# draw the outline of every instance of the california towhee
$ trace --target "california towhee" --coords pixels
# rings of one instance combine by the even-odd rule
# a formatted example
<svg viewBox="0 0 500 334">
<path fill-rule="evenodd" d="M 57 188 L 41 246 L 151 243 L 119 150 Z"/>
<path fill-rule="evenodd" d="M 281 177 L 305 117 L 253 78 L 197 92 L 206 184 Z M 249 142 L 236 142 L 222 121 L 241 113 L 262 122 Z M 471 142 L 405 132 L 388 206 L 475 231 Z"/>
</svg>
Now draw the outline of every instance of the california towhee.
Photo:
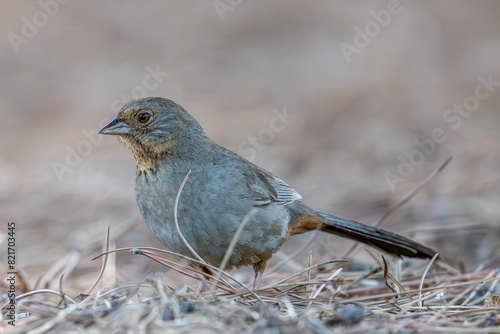
<svg viewBox="0 0 500 334">
<path fill-rule="evenodd" d="M 428 247 L 402 236 L 377 228 L 311 209 L 299 201 L 302 197 L 282 180 L 238 155 L 214 143 L 190 114 L 179 105 L 168 99 L 152 97 L 135 100 L 125 105 L 114 119 L 101 130 L 100 134 L 117 135 L 132 152 L 137 162 L 136 187 L 136 200 L 142 216 L 152 232 L 169 249 L 185 255 L 193 256 L 179 235 L 174 220 L 174 202 L 181 184 L 187 173 L 191 173 L 182 191 L 178 205 L 178 222 L 182 233 L 194 250 L 209 264 L 219 266 L 235 233 L 245 217 L 254 209 L 253 214 L 241 233 L 227 264 L 226 268 L 253 265 L 258 282 L 267 262 L 289 236 L 317 229 L 365 243 L 395 255 L 420 258 L 432 258 L 436 252 Z"/>
</svg>

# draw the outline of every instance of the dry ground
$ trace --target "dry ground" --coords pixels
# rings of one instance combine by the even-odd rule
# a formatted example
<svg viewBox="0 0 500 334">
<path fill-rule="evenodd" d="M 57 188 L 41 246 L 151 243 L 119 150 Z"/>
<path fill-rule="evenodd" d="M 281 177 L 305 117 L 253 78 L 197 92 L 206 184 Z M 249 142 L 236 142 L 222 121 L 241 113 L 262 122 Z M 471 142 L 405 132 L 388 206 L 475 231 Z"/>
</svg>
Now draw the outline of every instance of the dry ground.
<svg viewBox="0 0 500 334">
<path fill-rule="evenodd" d="M 0 61 L 0 136 L 0 274 L 8 273 L 8 222 L 15 222 L 18 316 L 15 328 L 3 321 L 0 332 L 188 332 L 196 329 L 208 332 L 374 332 L 500 332 L 496 303 L 483 305 L 489 294 L 498 295 L 500 216 L 500 70 L 499 2 L 495 1 L 401 1 L 397 7 L 394 2 L 280 1 L 255 3 L 250 1 L 181 1 L 119 2 L 43 0 L 39 2 L 5 2 L 0 5 L 1 46 Z M 88 299 L 80 300 L 75 296 L 87 293 L 98 277 L 102 261 L 90 261 L 101 252 L 108 225 L 111 229 L 110 248 L 160 246 L 142 222 L 134 200 L 134 159 L 115 139 L 97 137 L 96 131 L 125 101 L 142 94 L 172 98 L 192 113 L 216 142 L 248 156 L 252 161 L 280 176 L 300 192 L 309 206 L 372 224 L 452 155 L 450 165 L 386 220 L 382 227 L 410 236 L 438 250 L 456 272 L 445 271 L 433 263 L 424 278 L 429 261 L 389 261 L 389 269 L 407 292 L 396 297 L 384 280 L 384 273 L 362 247 L 347 257 L 353 264 L 343 267 L 336 263 L 313 266 L 342 258 L 353 242 L 326 235 L 294 237 L 274 257 L 257 296 L 231 281 L 232 287 L 196 294 L 198 280 L 126 251 L 110 256 L 104 274 Z M 294 117 L 268 135 L 273 116 L 285 110 Z M 252 271 L 246 268 L 230 273 L 245 284 L 251 283 Z M 1 282 L 1 302 L 7 302 L 7 274 Z M 347 58 L 340 47 L 357 44 L 359 48 Z M 399 168 L 404 173 L 392 188 L 386 175 L 397 176 Z M 71 299 L 40 292 L 40 288 L 62 292 Z M 403 170 L 401 160 L 415 161 L 410 171 Z M 251 146 L 250 135 L 258 138 L 263 146 Z M 367 27 L 372 37 L 355 37 Z M 426 291 L 418 292 L 421 280 Z M 380 261 L 381 253 L 371 250 Z"/>
</svg>

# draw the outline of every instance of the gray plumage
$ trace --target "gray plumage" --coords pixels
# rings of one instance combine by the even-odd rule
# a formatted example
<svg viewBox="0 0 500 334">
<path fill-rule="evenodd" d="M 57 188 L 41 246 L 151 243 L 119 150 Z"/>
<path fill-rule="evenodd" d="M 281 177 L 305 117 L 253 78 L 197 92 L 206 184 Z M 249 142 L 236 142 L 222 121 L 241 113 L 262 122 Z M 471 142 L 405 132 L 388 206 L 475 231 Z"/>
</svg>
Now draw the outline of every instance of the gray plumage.
<svg viewBox="0 0 500 334">
<path fill-rule="evenodd" d="M 103 134 L 119 135 L 125 145 L 131 149 L 137 162 L 136 197 L 141 214 L 154 235 L 168 248 L 185 255 L 192 256 L 177 232 L 174 220 L 174 204 L 177 193 L 186 174 L 191 171 L 180 198 L 178 209 L 178 220 L 181 231 L 189 243 L 204 260 L 216 267 L 220 264 L 239 225 L 252 209 L 257 208 L 239 238 L 226 267 L 253 265 L 257 274 L 263 271 L 266 263 L 289 236 L 317 229 L 363 242 L 395 255 L 422 258 L 431 258 L 435 251 L 412 240 L 384 230 L 311 209 L 300 202 L 301 196 L 292 188 L 279 178 L 210 140 L 196 120 L 180 106 L 170 100 L 159 98 L 145 98 L 130 102 L 122 108 L 116 118 L 99 132 Z"/>
</svg>

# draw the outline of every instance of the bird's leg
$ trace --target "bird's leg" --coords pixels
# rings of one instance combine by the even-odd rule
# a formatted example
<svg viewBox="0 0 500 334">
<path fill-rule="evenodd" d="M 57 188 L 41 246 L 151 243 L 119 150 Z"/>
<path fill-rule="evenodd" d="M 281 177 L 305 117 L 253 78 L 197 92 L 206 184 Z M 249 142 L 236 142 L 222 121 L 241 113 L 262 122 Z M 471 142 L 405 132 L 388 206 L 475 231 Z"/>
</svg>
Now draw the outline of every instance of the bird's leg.
<svg viewBox="0 0 500 334">
<path fill-rule="evenodd" d="M 266 267 L 266 262 L 261 261 L 257 263 L 252 264 L 255 272 L 253 288 L 254 290 L 260 287 L 260 285 L 262 278 L 263 273 Z"/>
</svg>

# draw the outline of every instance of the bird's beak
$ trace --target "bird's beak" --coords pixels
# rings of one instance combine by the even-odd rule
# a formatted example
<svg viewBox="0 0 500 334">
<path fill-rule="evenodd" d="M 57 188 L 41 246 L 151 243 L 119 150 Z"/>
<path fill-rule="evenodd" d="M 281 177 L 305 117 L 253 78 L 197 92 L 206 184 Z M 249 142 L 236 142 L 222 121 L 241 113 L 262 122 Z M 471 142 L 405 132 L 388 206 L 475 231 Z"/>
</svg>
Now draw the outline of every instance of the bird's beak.
<svg viewBox="0 0 500 334">
<path fill-rule="evenodd" d="M 99 131 L 98 134 L 115 135 L 124 135 L 129 133 L 133 129 L 129 125 L 122 120 L 121 121 L 120 116 L 118 116 L 114 119 Z"/>
</svg>

